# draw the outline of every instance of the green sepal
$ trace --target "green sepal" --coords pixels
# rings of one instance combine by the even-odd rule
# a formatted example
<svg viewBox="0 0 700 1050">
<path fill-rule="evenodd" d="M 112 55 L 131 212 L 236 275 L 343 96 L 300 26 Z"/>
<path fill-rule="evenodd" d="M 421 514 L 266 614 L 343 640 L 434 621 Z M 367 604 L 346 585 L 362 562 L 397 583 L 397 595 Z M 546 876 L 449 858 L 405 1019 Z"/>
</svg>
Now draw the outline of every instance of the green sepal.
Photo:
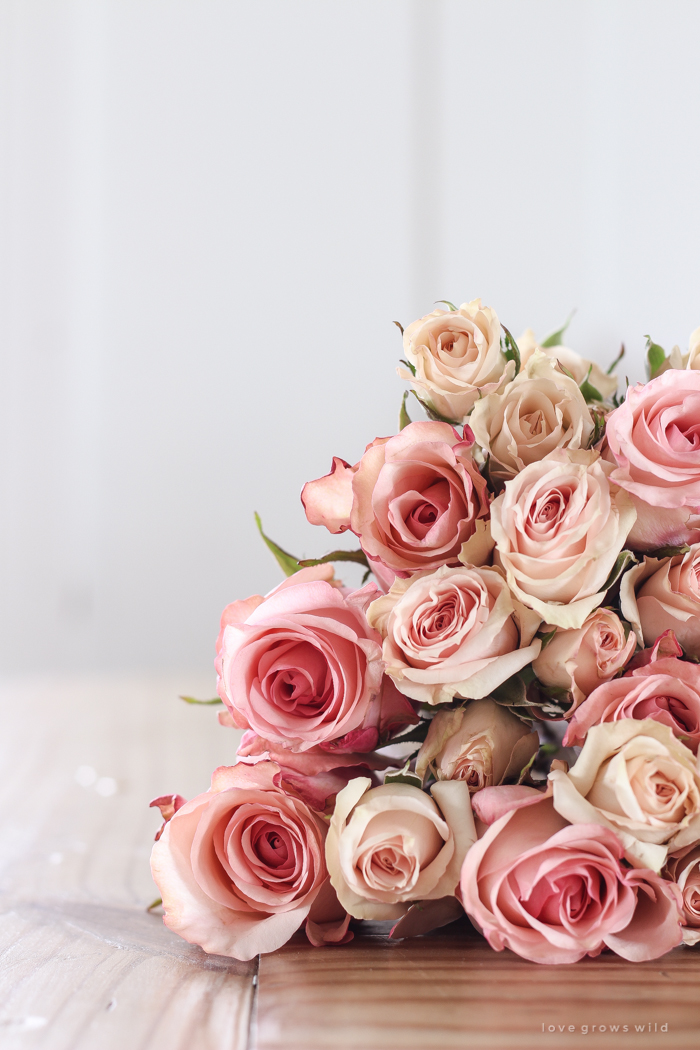
<svg viewBox="0 0 700 1050">
<path fill-rule="evenodd" d="M 459 426 L 460 423 L 442 415 L 430 406 L 427 402 L 420 398 L 416 391 L 413 389 L 409 392 L 414 395 L 423 408 L 427 415 L 433 420 L 447 423 L 453 426 Z"/>
<path fill-rule="evenodd" d="M 619 554 L 609 575 L 605 583 L 601 589 L 607 591 L 613 587 L 617 583 L 624 572 L 632 565 L 638 563 L 638 559 L 630 550 L 623 550 Z"/>
<path fill-rule="evenodd" d="M 406 784 L 410 786 L 416 787 L 422 790 L 422 779 L 414 773 L 409 770 L 410 763 L 408 760 L 402 769 L 395 773 L 386 773 L 384 777 L 384 784 Z"/>
<path fill-rule="evenodd" d="M 594 410 L 593 409 L 592 414 L 594 422 L 594 430 L 589 440 L 587 447 L 589 449 L 593 448 L 602 438 L 605 433 L 606 425 L 606 420 L 604 412 L 599 413 Z"/>
<path fill-rule="evenodd" d="M 515 360 L 516 366 L 516 375 L 521 371 L 521 359 L 519 349 L 514 338 L 506 326 L 502 324 L 501 325 L 505 333 L 505 347 L 503 351 L 505 357 L 507 361 Z"/>
<path fill-rule="evenodd" d="M 404 391 L 399 413 L 399 432 L 412 423 L 406 408 L 406 403 L 409 391 Z"/>
<path fill-rule="evenodd" d="M 210 706 L 223 704 L 223 701 L 218 697 L 212 699 L 202 700 L 190 696 L 180 695 L 179 699 L 189 704 L 193 705 Z"/>
<path fill-rule="evenodd" d="M 415 378 L 416 373 L 416 369 L 414 365 L 404 359 L 400 359 L 400 363 L 406 366 Z"/>
<path fill-rule="evenodd" d="M 404 332 L 404 328 L 400 322 L 396 321 L 392 322 L 398 327 L 403 337 Z"/>
<path fill-rule="evenodd" d="M 679 546 L 668 546 L 660 548 L 647 554 L 647 556 L 659 559 L 687 554 L 690 550 L 689 545 L 681 545 Z"/>
<path fill-rule="evenodd" d="M 647 339 L 646 350 L 647 376 L 649 380 L 655 378 L 666 361 L 666 353 L 661 346 L 653 342 L 650 336 L 646 334 L 645 338 Z"/>
<path fill-rule="evenodd" d="M 599 402 L 603 400 L 601 393 L 589 382 L 589 377 L 593 366 L 591 365 L 584 381 L 580 385 L 580 390 L 586 402 Z"/>
<path fill-rule="evenodd" d="M 565 322 L 560 328 L 553 332 L 540 344 L 542 348 L 549 348 L 562 345 L 561 338 L 568 328 L 576 312 L 575 308 Z"/>
<path fill-rule="evenodd" d="M 542 641 L 541 649 L 542 652 L 552 640 L 557 633 L 557 629 L 555 628 L 548 632 L 543 635 L 536 635 Z"/>
<path fill-rule="evenodd" d="M 622 342 L 620 351 L 617 357 L 608 368 L 606 372 L 607 375 L 611 375 L 616 367 L 618 365 L 625 355 L 625 346 Z"/>
<path fill-rule="evenodd" d="M 425 741 L 431 723 L 430 720 L 422 720 L 411 727 L 408 731 L 401 735 L 392 737 L 389 742 L 392 744 L 405 743 L 417 743 L 421 744 Z"/>
<path fill-rule="evenodd" d="M 157 898 L 153 901 L 146 907 L 145 912 L 149 913 L 157 907 L 163 904 L 162 898 Z"/>
<path fill-rule="evenodd" d="M 301 566 L 299 560 L 280 547 L 264 533 L 260 517 L 258 513 L 254 512 L 255 519 L 258 529 L 263 540 L 274 556 L 285 575 L 288 577 L 297 572 Z"/>
<path fill-rule="evenodd" d="M 435 301 L 436 305 L 441 303 L 447 305 L 450 309 L 451 312 L 457 312 L 458 308 L 454 304 L 447 300 L 439 300 Z"/>
<path fill-rule="evenodd" d="M 366 555 L 361 549 L 349 551 L 345 550 L 336 550 L 320 558 L 303 559 L 297 563 L 300 568 L 320 565 L 335 562 L 352 562 L 362 565 L 371 571 Z"/>
</svg>

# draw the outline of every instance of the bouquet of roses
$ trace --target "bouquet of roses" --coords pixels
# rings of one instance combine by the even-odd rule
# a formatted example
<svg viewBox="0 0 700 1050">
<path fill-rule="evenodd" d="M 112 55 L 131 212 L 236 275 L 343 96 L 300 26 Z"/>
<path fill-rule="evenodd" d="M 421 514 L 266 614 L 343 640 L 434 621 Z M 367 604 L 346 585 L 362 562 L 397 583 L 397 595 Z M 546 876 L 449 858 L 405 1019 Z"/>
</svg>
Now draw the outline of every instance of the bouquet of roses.
<svg viewBox="0 0 700 1050">
<path fill-rule="evenodd" d="M 407 380 L 428 419 L 410 422 L 404 392 L 397 435 L 375 438 L 355 465 L 334 457 L 330 474 L 303 486 L 302 501 L 308 520 L 336 535 L 350 529 L 360 546 L 301 562 L 262 534 L 288 578 L 271 592 L 236 601 L 224 610 L 215 655 L 222 725 L 245 730 L 235 765 L 215 770 L 210 789 L 188 802 L 176 794 L 154 800 L 165 818 L 151 858 L 169 929 L 210 952 L 243 959 L 279 948 L 302 926 L 313 945 L 342 944 L 352 939 L 351 920 L 391 920 L 391 938 L 416 936 L 466 915 L 492 946 L 543 963 L 569 963 L 609 948 L 630 961 L 654 959 L 677 945 L 700 941 L 700 408 L 700 328 L 692 334 L 688 355 L 647 342 L 648 381 L 618 394 L 613 364 L 608 372 L 562 345 L 563 328 L 539 344 L 530 330 L 516 341 L 490 308 L 477 301 L 434 311 L 404 329 L 401 378 Z M 360 589 L 347 589 L 334 575 L 333 563 L 357 562 L 367 569 Z"/>
</svg>

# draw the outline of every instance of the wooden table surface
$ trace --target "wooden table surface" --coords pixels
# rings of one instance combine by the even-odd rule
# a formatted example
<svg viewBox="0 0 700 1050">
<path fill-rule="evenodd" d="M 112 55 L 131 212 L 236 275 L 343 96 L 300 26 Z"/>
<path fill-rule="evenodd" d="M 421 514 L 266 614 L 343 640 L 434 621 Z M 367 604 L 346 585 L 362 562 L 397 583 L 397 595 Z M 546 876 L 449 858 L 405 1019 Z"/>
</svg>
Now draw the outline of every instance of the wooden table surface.
<svg viewBox="0 0 700 1050">
<path fill-rule="evenodd" d="M 384 924 L 368 925 L 348 947 L 314 949 L 299 935 L 281 951 L 246 964 L 208 955 L 171 934 L 145 906 L 157 895 L 147 862 L 159 815 L 146 807 L 151 796 L 175 790 L 189 798 L 205 788 L 214 767 L 234 760 L 236 736 L 217 727 L 215 710 L 190 708 L 176 699 L 180 691 L 210 694 L 212 680 L 97 678 L 90 680 L 6 680 L 0 689 L 2 716 L 0 798 L 0 1047 L 4 1050 L 326 1050 L 407 1050 L 453 1048 L 617 1047 L 700 1048 L 700 950 L 679 949 L 654 963 L 632 966 L 609 954 L 571 966 L 543 967 L 489 949 L 466 921 L 427 937 L 393 944 L 382 936 Z M 610 1024 L 632 1028 L 611 1034 Z"/>
</svg>

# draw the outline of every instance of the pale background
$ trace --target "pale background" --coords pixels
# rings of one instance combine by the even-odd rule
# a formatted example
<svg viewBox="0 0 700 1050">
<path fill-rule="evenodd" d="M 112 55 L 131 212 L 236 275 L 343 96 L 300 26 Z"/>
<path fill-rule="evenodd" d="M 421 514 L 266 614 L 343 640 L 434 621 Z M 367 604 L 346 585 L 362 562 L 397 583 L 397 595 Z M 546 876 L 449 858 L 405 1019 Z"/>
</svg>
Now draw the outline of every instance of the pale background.
<svg viewBox="0 0 700 1050">
<path fill-rule="evenodd" d="M 394 373 L 401 343 L 393 319 L 407 323 L 444 297 L 458 302 L 481 295 L 516 334 L 529 324 L 543 336 L 577 307 L 569 344 L 607 365 L 624 339 L 629 353 L 621 374 L 641 379 L 644 333 L 681 348 L 700 321 L 700 148 L 699 3 L 606 0 L 404 0 L 0 0 L 0 659 L 4 672 L 168 671 L 199 682 L 209 674 L 220 610 L 228 601 L 272 588 L 280 574 L 255 533 L 252 511 L 258 510 L 268 531 L 297 555 L 322 554 L 337 543 L 306 524 L 297 495 L 304 481 L 326 472 L 333 452 L 353 462 L 373 436 L 393 432 L 402 388 Z"/>
</svg>

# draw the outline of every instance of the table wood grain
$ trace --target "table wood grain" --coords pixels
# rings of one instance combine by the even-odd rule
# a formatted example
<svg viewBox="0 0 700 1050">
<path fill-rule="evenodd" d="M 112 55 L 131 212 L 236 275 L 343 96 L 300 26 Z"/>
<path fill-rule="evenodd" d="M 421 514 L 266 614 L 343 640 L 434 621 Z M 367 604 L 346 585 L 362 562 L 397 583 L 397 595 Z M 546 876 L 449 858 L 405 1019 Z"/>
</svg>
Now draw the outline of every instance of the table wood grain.
<svg viewBox="0 0 700 1050">
<path fill-rule="evenodd" d="M 300 934 L 279 952 L 245 964 L 206 954 L 168 932 L 158 914 L 144 911 L 156 894 L 147 862 L 159 815 L 147 807 L 151 796 L 177 790 L 188 798 L 206 788 L 212 769 L 235 759 L 236 733 L 219 729 L 214 709 L 188 707 L 176 698 L 180 692 L 210 695 L 213 681 L 176 676 L 151 678 L 94 677 L 70 679 L 19 679 L 0 682 L 0 1047 L 4 1050 L 386 1050 L 437 1048 L 633 1047 L 700 1048 L 700 950 L 679 949 L 654 963 L 633 966 L 608 953 L 572 966 L 543 967 L 489 949 L 466 921 L 412 942 L 388 942 L 385 924 L 363 924 L 351 945 L 314 950 Z M 633 1031 L 610 1033 L 610 1024 L 628 1025 Z"/>
</svg>

